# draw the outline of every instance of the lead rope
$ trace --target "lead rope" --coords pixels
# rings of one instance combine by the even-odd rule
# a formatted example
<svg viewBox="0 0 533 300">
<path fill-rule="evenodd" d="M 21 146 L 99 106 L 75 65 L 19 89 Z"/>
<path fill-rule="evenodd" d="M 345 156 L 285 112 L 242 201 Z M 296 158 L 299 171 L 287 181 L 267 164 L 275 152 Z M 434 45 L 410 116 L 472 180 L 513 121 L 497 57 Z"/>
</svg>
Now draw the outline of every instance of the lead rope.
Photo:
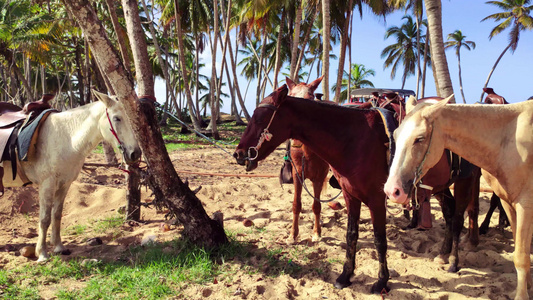
<svg viewBox="0 0 533 300">
<path fill-rule="evenodd" d="M 295 165 L 290 155 L 288 155 L 288 159 L 295 170 L 297 175 L 298 179 L 304 188 L 304 189 L 313 199 L 322 203 L 328 203 L 334 200 L 340 196 L 342 192 L 342 188 L 341 190 L 337 195 L 329 199 L 323 200 L 319 198 L 314 197 L 310 192 L 305 183 L 305 172 L 304 168 L 305 162 L 305 156 L 302 156 L 302 176 L 298 173 Z"/>
</svg>

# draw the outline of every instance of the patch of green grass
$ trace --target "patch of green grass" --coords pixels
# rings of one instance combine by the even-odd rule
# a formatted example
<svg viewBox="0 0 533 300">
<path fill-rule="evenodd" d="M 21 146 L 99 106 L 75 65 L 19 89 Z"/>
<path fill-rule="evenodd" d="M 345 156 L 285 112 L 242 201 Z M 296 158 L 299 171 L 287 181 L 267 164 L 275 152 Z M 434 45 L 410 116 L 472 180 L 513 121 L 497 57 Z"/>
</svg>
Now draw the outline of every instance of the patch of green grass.
<svg viewBox="0 0 533 300">
<path fill-rule="evenodd" d="M 237 258 L 245 258 L 248 254 L 245 244 L 237 241 L 229 234 L 230 242 L 216 250 L 209 250 L 195 246 L 185 240 L 178 240 L 135 247 L 129 249 L 123 253 L 124 259 L 110 262 L 101 262 L 82 265 L 81 260 L 62 261 L 60 257 L 53 257 L 45 264 L 30 264 L 13 270 L 0 270 L 0 298 L 13 299 L 41 299 L 38 290 L 44 285 L 56 284 L 60 287 L 55 296 L 60 299 L 143 299 L 180 298 L 180 288 L 191 283 L 202 284 L 224 275 L 229 267 L 225 262 Z M 75 280 L 79 282 L 75 287 L 65 288 L 64 280 Z"/>
<path fill-rule="evenodd" d="M 104 153 L 102 144 L 100 144 L 102 143 L 98 144 L 96 148 L 92 151 L 95 153 L 102 154 Z"/>
<path fill-rule="evenodd" d="M 71 226 L 66 229 L 67 234 L 72 235 L 81 235 L 85 233 L 87 228 L 87 225 L 82 224 L 78 224 L 78 225 Z"/>
<path fill-rule="evenodd" d="M 104 233 L 111 229 L 115 230 L 120 228 L 124 222 L 124 217 L 119 215 L 115 216 L 113 216 L 102 219 L 96 220 L 93 225 L 95 232 L 100 233 Z"/>
<path fill-rule="evenodd" d="M 166 143 L 165 146 L 168 152 L 170 152 L 180 150 L 193 149 L 197 149 L 205 147 L 204 145 L 201 145 L 189 143 Z"/>
</svg>

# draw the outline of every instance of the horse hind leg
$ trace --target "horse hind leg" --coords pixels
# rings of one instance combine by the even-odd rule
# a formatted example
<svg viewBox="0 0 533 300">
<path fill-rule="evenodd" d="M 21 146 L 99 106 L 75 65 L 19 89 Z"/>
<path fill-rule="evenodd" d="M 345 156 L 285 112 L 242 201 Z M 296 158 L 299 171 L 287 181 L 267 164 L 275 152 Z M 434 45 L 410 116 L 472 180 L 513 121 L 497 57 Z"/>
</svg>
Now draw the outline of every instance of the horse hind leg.
<svg viewBox="0 0 533 300">
<path fill-rule="evenodd" d="M 51 222 L 51 215 L 53 203 L 53 191 L 50 183 L 45 181 L 41 185 L 39 188 L 39 223 L 38 238 L 36 246 L 36 254 L 38 257 L 38 262 L 44 262 L 48 260 L 49 256 L 47 252 L 46 239 L 48 228 Z"/>
<path fill-rule="evenodd" d="M 324 182 L 324 180 L 314 180 L 313 182 L 314 198 L 312 208 L 314 215 L 314 220 L 313 235 L 312 240 L 313 242 L 317 242 L 320 240 L 321 236 L 321 226 L 320 222 L 321 206 L 321 202 L 319 201 Z"/>
<path fill-rule="evenodd" d="M 302 185 L 299 178 L 296 174 L 296 172 L 300 172 L 297 168 L 293 174 L 294 196 L 292 210 L 293 214 L 293 218 L 291 231 L 289 237 L 287 241 L 288 244 L 295 243 L 298 241 L 299 229 L 299 219 L 301 211 L 302 205 L 301 203 Z"/>
<path fill-rule="evenodd" d="M 60 232 L 61 228 L 61 222 L 63 207 L 66 194 L 70 185 L 61 188 L 56 191 L 54 201 L 52 205 L 52 218 L 51 239 L 51 243 L 54 248 L 53 253 L 59 253 L 64 255 L 68 255 L 71 253 L 70 250 L 66 249 L 62 243 L 61 238 Z"/>
</svg>

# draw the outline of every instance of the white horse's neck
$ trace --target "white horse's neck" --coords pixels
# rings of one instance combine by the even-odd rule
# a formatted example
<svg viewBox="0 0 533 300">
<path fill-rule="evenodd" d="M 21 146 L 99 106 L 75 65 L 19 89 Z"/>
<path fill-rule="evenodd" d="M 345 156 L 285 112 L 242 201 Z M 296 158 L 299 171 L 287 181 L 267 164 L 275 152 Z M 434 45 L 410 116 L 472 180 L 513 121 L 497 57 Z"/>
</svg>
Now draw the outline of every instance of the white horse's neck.
<svg viewBox="0 0 533 300">
<path fill-rule="evenodd" d="M 102 102 L 98 101 L 93 103 L 80 107 L 56 114 L 51 114 L 50 119 L 54 128 L 63 135 L 70 137 L 70 146 L 72 147 L 73 153 L 85 157 L 103 140 L 103 137 L 100 130 L 100 120 L 106 109 L 105 105 Z"/>
<path fill-rule="evenodd" d="M 437 118 L 434 125 L 434 130 L 441 130 L 444 134 L 444 147 L 458 154 L 478 166 L 488 171 L 493 174 L 498 174 L 502 167 L 500 163 L 502 160 L 513 159 L 507 156 L 515 154 L 504 150 L 506 148 L 516 146 L 516 134 L 518 117 L 525 108 L 523 104 L 516 104 L 514 105 L 503 105 L 499 106 L 491 105 L 448 105 L 442 109 L 442 115 Z"/>
</svg>

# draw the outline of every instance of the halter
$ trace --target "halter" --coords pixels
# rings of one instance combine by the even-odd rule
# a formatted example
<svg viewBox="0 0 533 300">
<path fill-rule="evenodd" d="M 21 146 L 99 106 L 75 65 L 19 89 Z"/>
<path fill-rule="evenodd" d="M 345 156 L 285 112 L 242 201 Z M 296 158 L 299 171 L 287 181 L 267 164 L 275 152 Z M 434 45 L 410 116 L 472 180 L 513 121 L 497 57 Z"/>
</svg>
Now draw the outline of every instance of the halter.
<svg viewBox="0 0 533 300">
<path fill-rule="evenodd" d="M 259 103 L 258 108 L 264 107 L 265 108 L 271 109 L 274 111 L 268 124 L 261 134 L 257 144 L 255 147 L 250 147 L 248 150 L 248 158 L 246 158 L 250 161 L 257 159 L 258 153 L 258 151 L 261 146 L 265 141 L 269 141 L 272 139 L 273 135 L 268 130 L 276 114 L 278 106 L 277 106 L 270 104 L 260 104 Z M 255 151 L 255 155 L 256 156 L 252 157 L 251 153 L 253 149 Z"/>
<path fill-rule="evenodd" d="M 422 188 L 430 190 L 434 189 L 430 186 L 426 185 L 421 182 L 422 169 L 425 162 L 430 151 L 431 144 L 434 130 L 433 131 L 433 126 L 431 126 L 431 132 L 429 140 L 427 149 L 424 155 L 422 160 L 418 166 L 416 171 L 415 172 L 415 176 L 413 181 L 413 185 L 415 190 L 415 194 L 416 208 L 417 210 L 420 206 L 417 196 L 417 191 L 419 187 Z"/>
<path fill-rule="evenodd" d="M 124 149 L 123 144 L 115 131 L 109 115 L 108 110 L 106 107 L 106 115 L 110 125 L 110 130 L 114 137 L 115 137 L 119 144 L 118 148 L 122 153 L 124 156 Z"/>
</svg>

